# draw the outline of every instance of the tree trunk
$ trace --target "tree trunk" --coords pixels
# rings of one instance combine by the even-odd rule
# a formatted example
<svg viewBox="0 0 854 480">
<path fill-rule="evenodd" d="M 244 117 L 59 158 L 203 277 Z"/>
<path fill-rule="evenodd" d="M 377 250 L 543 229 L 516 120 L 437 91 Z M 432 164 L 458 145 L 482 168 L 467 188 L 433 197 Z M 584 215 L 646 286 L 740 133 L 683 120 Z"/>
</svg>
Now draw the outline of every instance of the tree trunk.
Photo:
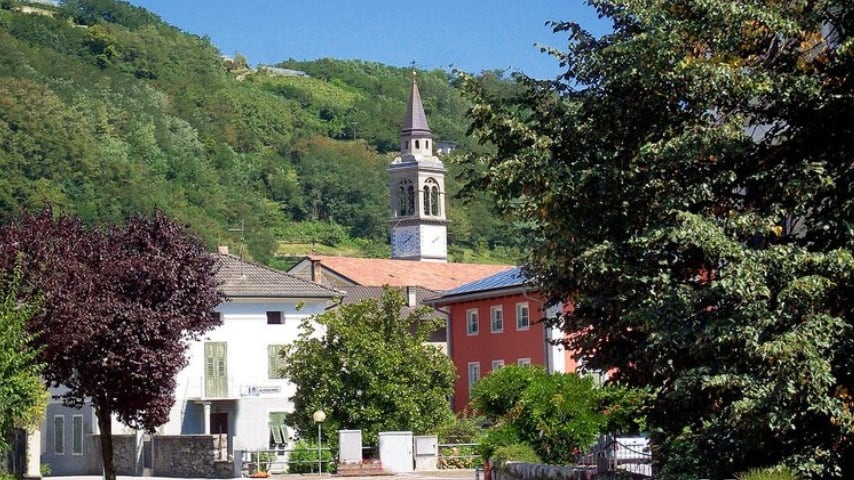
<svg viewBox="0 0 854 480">
<path fill-rule="evenodd" d="M 103 470 L 103 476 L 104 480 L 116 480 L 116 472 L 113 455 L 113 447 L 111 427 L 112 423 L 111 412 L 103 410 L 100 408 L 96 407 L 96 413 L 100 434 L 100 439 Z"/>
</svg>

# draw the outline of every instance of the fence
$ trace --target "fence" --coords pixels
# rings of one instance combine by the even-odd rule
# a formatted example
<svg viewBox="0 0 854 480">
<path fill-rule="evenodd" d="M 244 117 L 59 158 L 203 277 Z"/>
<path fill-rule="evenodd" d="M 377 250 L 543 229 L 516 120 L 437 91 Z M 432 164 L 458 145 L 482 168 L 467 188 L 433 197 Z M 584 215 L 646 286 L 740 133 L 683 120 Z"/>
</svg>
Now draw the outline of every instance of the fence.
<svg viewBox="0 0 854 480">
<path fill-rule="evenodd" d="M 650 478 L 655 478 L 652 461 L 652 456 L 648 438 L 640 436 L 632 437 L 619 437 L 603 436 L 591 450 L 590 454 L 580 455 L 576 463 L 580 466 L 595 466 L 598 473 L 615 472 L 622 471 Z"/>
<path fill-rule="evenodd" d="M 259 473 L 275 474 L 292 473 L 316 473 L 319 469 L 323 472 L 334 472 L 337 452 L 331 448 L 327 447 L 318 448 L 314 446 L 310 448 L 301 448 L 262 450 L 235 450 L 235 460 L 240 462 L 239 469 L 243 477 L 264 476 Z"/>
<path fill-rule="evenodd" d="M 437 465 L 439 469 L 467 469 L 476 468 L 482 466 L 483 462 L 480 456 L 476 451 L 477 443 L 440 443 L 438 446 L 438 456 Z"/>
</svg>

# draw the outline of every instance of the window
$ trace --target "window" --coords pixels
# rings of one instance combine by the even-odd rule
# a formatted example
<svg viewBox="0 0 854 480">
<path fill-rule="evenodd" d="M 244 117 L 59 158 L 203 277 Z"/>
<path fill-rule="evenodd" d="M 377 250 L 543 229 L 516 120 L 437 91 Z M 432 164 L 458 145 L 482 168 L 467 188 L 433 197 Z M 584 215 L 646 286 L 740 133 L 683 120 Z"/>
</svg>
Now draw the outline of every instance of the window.
<svg viewBox="0 0 854 480">
<path fill-rule="evenodd" d="M 72 455 L 82 455 L 83 451 L 83 415 L 72 415 Z"/>
<path fill-rule="evenodd" d="M 403 180 L 398 183 L 397 204 L 397 215 L 404 216 L 413 215 L 415 212 L 415 189 L 411 180 Z"/>
<path fill-rule="evenodd" d="M 503 367 L 504 367 L 504 361 L 500 359 L 498 360 L 493 360 L 491 364 L 491 369 L 493 372 L 498 370 Z"/>
<path fill-rule="evenodd" d="M 269 437 L 270 448 L 284 448 L 288 442 L 288 430 L 284 423 L 287 414 L 284 412 L 268 412 L 268 423 L 270 431 L 270 439 Z"/>
<path fill-rule="evenodd" d="M 282 312 L 278 311 L 266 311 L 267 319 L 267 325 L 279 325 L 283 324 L 282 316 Z"/>
<path fill-rule="evenodd" d="M 473 386 L 480 378 L 480 366 L 479 362 L 469 362 L 468 365 L 468 378 L 469 394 L 471 394 L 471 390 Z"/>
<path fill-rule="evenodd" d="M 64 455 L 64 416 L 60 415 L 55 415 L 53 423 L 53 451 L 55 455 Z"/>
<path fill-rule="evenodd" d="M 415 140 L 415 149 L 419 149 L 420 147 L 419 140 Z"/>
<path fill-rule="evenodd" d="M 521 358 L 517 360 L 517 365 L 521 367 L 527 367 L 531 365 L 531 361 L 530 358 Z"/>
<path fill-rule="evenodd" d="M 466 311 L 467 327 L 467 335 L 477 335 L 479 332 L 479 324 L 478 313 L 477 309 L 471 309 Z"/>
<path fill-rule="evenodd" d="M 495 306 L 490 308 L 491 330 L 492 333 L 499 333 L 503 332 L 503 310 L 501 306 Z"/>
<path fill-rule="evenodd" d="M 527 302 L 516 304 L 516 330 L 528 330 L 530 326 L 530 320 L 529 307 Z"/>
<path fill-rule="evenodd" d="M 436 216 L 440 216 L 439 193 L 439 189 L 438 182 L 432 178 L 428 178 L 425 182 L 423 189 L 423 211 L 425 215 Z"/>
<path fill-rule="evenodd" d="M 285 378 L 281 371 L 285 365 L 285 360 L 282 355 L 282 351 L 286 345 L 268 345 L 268 379 L 280 379 Z"/>
</svg>

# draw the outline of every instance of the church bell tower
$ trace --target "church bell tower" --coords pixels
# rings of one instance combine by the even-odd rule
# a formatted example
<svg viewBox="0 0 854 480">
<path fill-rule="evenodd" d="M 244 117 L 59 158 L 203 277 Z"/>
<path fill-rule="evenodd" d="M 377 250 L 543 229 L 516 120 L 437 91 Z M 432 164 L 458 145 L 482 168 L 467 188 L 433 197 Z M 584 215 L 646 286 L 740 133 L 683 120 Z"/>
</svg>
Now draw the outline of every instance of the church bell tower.
<svg viewBox="0 0 854 480">
<path fill-rule="evenodd" d="M 447 227 L 445 186 L 444 181 L 446 170 L 441 160 L 433 154 L 433 141 L 415 78 L 413 74 L 410 96 L 400 135 L 401 155 L 395 158 L 389 167 L 391 198 L 391 236 L 392 258 L 424 261 L 447 262 Z"/>
</svg>

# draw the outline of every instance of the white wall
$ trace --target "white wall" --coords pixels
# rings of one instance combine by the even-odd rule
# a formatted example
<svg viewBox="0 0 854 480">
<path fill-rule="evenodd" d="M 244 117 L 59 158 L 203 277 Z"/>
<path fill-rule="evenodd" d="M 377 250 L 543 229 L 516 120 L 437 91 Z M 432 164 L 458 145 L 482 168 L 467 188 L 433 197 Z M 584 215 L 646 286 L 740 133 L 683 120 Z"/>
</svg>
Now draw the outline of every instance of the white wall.
<svg viewBox="0 0 854 480">
<path fill-rule="evenodd" d="M 282 301 L 237 299 L 223 304 L 217 309 L 222 315 L 223 325 L 191 344 L 188 350 L 189 363 L 177 376 L 176 401 L 167 424 L 163 426 L 161 433 L 171 435 L 186 433 L 186 422 L 203 423 L 204 416 L 200 413 L 201 401 L 212 401 L 212 411 L 229 411 L 230 436 L 237 437 L 235 448 L 266 448 L 268 443 L 268 412 L 291 411 L 293 407 L 289 399 L 295 392 L 295 387 L 285 379 L 268 379 L 268 345 L 287 345 L 297 339 L 300 325 L 305 318 L 325 311 L 327 301 L 314 299 Z M 227 342 L 227 357 L 228 399 L 204 399 L 204 342 Z M 283 325 L 267 325 L 267 311 L 282 311 Z"/>
</svg>

